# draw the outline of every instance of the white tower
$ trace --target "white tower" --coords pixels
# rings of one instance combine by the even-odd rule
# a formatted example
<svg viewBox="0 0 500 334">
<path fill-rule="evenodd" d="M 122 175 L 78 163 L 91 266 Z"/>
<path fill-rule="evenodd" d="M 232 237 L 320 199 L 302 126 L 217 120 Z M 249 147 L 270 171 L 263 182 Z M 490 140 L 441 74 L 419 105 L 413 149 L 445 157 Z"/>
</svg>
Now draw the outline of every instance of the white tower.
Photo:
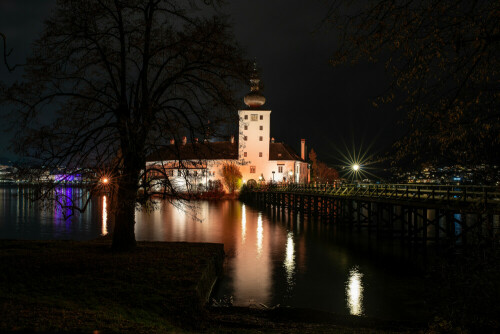
<svg viewBox="0 0 500 334">
<path fill-rule="evenodd" d="M 267 99 L 260 93 L 260 80 L 257 73 L 256 63 L 254 66 L 254 71 L 250 79 L 251 91 L 244 98 L 244 102 L 250 109 L 239 110 L 239 160 L 243 162 L 242 169 L 245 178 L 258 180 L 262 174 L 267 174 L 265 169 L 269 158 L 270 134 L 270 118 L 271 110 L 263 110 L 262 107 Z"/>
</svg>

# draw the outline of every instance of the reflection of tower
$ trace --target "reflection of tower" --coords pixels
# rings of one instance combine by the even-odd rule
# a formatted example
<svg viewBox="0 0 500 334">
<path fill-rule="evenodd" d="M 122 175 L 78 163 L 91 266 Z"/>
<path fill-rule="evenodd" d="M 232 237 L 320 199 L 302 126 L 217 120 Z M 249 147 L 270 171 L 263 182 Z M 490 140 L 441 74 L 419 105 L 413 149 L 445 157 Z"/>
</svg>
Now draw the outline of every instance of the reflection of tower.
<svg viewBox="0 0 500 334">
<path fill-rule="evenodd" d="M 271 251 L 270 240 L 270 232 L 266 227 L 262 213 L 258 213 L 252 210 L 245 209 L 242 213 L 241 231 L 234 238 L 238 240 L 237 251 L 232 262 L 234 272 L 233 293 L 235 305 L 246 305 L 254 303 L 261 303 L 265 304 L 269 303 L 271 297 L 272 273 Z"/>
<path fill-rule="evenodd" d="M 251 76 L 250 81 L 251 91 L 244 97 L 244 101 L 248 109 L 239 111 L 239 117 L 240 121 L 239 128 L 239 160 L 244 159 L 247 163 L 244 172 L 255 174 L 256 178 L 263 173 L 263 166 L 269 159 L 270 127 L 270 116 L 271 110 L 264 110 L 260 108 L 266 103 L 265 97 L 261 94 L 260 87 L 260 81 L 257 70 L 256 64 L 254 64 L 254 70 Z"/>
</svg>

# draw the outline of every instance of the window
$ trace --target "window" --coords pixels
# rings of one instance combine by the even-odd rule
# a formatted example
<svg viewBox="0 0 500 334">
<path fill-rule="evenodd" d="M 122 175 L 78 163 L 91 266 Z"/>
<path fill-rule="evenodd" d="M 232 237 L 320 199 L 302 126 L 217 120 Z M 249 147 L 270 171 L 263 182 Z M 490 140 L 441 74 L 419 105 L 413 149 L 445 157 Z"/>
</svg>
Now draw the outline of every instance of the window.
<svg viewBox="0 0 500 334">
<path fill-rule="evenodd" d="M 174 175 L 174 171 L 173 170 L 169 170 L 168 172 L 168 176 L 173 176 Z"/>
<path fill-rule="evenodd" d="M 248 120 L 248 115 L 244 115 L 244 119 L 247 120 Z"/>
<path fill-rule="evenodd" d="M 259 157 L 262 157 L 263 155 L 263 153 L 261 152 L 259 152 Z"/>
<path fill-rule="evenodd" d="M 243 137 L 244 141 L 247 141 L 247 136 L 245 136 Z"/>
<path fill-rule="evenodd" d="M 206 174 L 206 170 L 202 170 L 202 176 L 205 176 Z"/>
<path fill-rule="evenodd" d="M 283 166 L 278 166 L 278 173 L 283 173 Z"/>
<path fill-rule="evenodd" d="M 247 152 L 244 152 L 244 157 L 247 157 Z"/>
<path fill-rule="evenodd" d="M 263 137 L 261 135 L 259 138 L 259 141 L 263 141 Z"/>
<path fill-rule="evenodd" d="M 195 178 L 198 174 L 198 171 L 195 170 L 194 173 Z"/>
<path fill-rule="evenodd" d="M 261 130 L 263 130 L 263 126 L 262 125 L 258 128 Z"/>
<path fill-rule="evenodd" d="M 186 176 L 189 176 L 190 174 L 189 170 L 186 170 L 185 173 Z"/>
<path fill-rule="evenodd" d="M 263 115 L 260 115 L 260 120 L 263 120 Z"/>
<path fill-rule="evenodd" d="M 257 121 L 258 119 L 258 115 L 256 114 L 252 114 L 251 117 L 251 121 Z"/>
<path fill-rule="evenodd" d="M 182 174 L 181 170 L 178 170 L 177 176 L 180 177 L 182 176 Z"/>
<path fill-rule="evenodd" d="M 256 167 L 254 166 L 250 166 L 250 173 L 256 173 Z"/>
<path fill-rule="evenodd" d="M 244 127 L 244 130 L 248 130 L 248 126 L 246 124 Z"/>
</svg>

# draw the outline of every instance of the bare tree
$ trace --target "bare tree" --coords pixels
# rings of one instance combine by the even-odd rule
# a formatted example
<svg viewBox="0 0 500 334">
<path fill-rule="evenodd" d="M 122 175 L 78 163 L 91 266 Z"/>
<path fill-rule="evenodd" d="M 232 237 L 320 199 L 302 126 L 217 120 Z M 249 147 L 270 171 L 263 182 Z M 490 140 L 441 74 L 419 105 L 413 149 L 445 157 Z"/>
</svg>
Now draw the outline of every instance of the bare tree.
<svg viewBox="0 0 500 334">
<path fill-rule="evenodd" d="M 115 195 L 113 247 L 121 251 L 135 247 L 134 216 L 137 203 L 147 203 L 151 195 L 159 191 L 164 193 L 172 191 L 165 168 L 154 167 L 154 173 L 162 173 L 166 177 L 161 190 L 152 186 L 146 166 L 146 158 L 174 137 L 178 143 L 181 136 L 206 135 L 209 121 L 212 133 L 218 125 L 229 117 L 227 111 L 234 110 L 235 101 L 232 92 L 245 76 L 249 67 L 232 35 L 224 17 L 218 14 L 219 3 L 202 1 L 152 0 L 59 0 L 54 14 L 46 22 L 43 34 L 34 44 L 33 55 L 24 67 L 25 80 L 3 91 L 0 102 L 12 104 L 21 130 L 16 134 L 15 145 L 18 152 L 38 164 L 40 173 L 34 176 L 32 167 L 25 169 L 30 177 L 39 180 L 55 169 L 62 175 L 79 175 L 92 180 L 89 190 L 81 202 L 69 205 L 74 210 L 84 210 L 91 197 L 102 190 Z M 48 187 L 39 192 L 41 199 L 55 193 Z"/>
<path fill-rule="evenodd" d="M 1 32 L 0 33 L 0 38 L 2 42 L 3 52 L 2 54 L 3 62 L 5 66 L 8 70 L 10 72 L 14 71 L 15 69 L 18 65 L 11 66 L 8 61 L 8 58 L 12 51 L 12 48 L 10 51 L 7 47 L 7 38 L 5 34 Z"/>
<path fill-rule="evenodd" d="M 376 105 L 395 101 L 401 109 L 408 114 L 409 134 L 396 145 L 401 157 L 410 155 L 423 157 L 442 156 L 456 160 L 491 161 L 498 158 L 498 150 L 500 142 L 500 114 L 499 110 L 500 84 L 500 2 L 493 0 L 391 0 L 353 1 L 349 7 L 344 1 L 333 0 L 328 19 L 339 33 L 340 45 L 332 60 L 332 64 L 356 63 L 362 60 L 376 61 L 384 59 L 387 71 L 392 75 L 391 84 L 386 93 L 373 102 Z"/>
</svg>

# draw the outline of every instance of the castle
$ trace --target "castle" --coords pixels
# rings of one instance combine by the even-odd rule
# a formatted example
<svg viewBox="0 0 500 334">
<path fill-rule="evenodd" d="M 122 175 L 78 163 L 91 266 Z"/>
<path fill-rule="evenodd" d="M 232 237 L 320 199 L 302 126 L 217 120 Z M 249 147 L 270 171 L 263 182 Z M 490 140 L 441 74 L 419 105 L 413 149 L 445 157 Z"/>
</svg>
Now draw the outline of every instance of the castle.
<svg viewBox="0 0 500 334">
<path fill-rule="evenodd" d="M 222 180 L 222 166 L 226 164 L 234 164 L 238 166 L 242 175 L 243 183 L 278 182 L 307 183 L 310 179 L 310 170 L 306 158 L 306 148 L 305 139 L 301 139 L 301 155 L 296 154 L 287 144 L 274 141 L 270 134 L 271 111 L 263 108 L 266 100 L 260 90 L 260 80 L 255 69 L 250 80 L 251 91 L 244 98 L 244 102 L 248 108 L 238 111 L 239 119 L 239 134 L 237 142 L 233 135 L 229 141 L 187 143 L 187 138 L 183 136 L 182 143 L 176 143 L 172 140 L 170 144 L 148 157 L 146 165 L 148 169 L 155 169 L 157 165 L 159 170 L 165 170 L 171 187 L 178 191 L 207 189 L 210 185 Z"/>
</svg>

